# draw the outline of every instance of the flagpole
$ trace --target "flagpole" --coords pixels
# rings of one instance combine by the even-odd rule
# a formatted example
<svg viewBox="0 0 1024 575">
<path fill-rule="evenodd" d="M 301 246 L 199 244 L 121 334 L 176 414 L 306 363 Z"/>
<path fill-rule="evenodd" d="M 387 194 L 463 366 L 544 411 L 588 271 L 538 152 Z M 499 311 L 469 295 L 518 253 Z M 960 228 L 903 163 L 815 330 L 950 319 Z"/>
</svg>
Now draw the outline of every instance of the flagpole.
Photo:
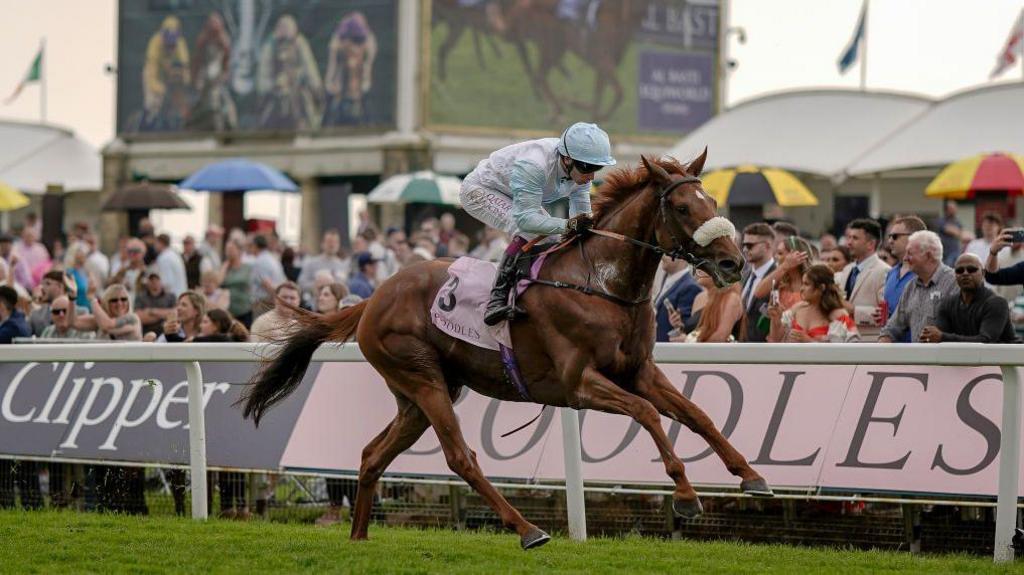
<svg viewBox="0 0 1024 575">
<path fill-rule="evenodd" d="M 860 75 L 860 91 L 866 91 L 866 80 L 868 60 L 868 33 L 869 28 L 868 24 L 870 0 L 864 0 L 864 11 L 863 34 L 861 41 L 862 45 Z"/>
<path fill-rule="evenodd" d="M 46 100 L 47 90 L 47 83 L 46 64 L 47 56 L 45 50 L 45 37 L 41 39 L 40 52 L 41 56 L 40 69 L 40 96 L 41 122 L 46 124 L 47 116 L 47 104 Z"/>
</svg>

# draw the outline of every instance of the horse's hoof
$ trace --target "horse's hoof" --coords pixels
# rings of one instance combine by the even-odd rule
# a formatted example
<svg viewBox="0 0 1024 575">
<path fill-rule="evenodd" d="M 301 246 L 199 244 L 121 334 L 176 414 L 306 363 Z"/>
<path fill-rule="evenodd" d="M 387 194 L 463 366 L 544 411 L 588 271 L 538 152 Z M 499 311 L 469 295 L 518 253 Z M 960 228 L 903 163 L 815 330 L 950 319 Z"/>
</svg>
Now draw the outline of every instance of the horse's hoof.
<svg viewBox="0 0 1024 575">
<path fill-rule="evenodd" d="M 696 497 L 691 500 L 681 500 L 677 499 L 673 500 L 673 511 L 679 516 L 685 519 L 693 519 L 699 517 L 703 512 L 703 508 L 699 498 Z"/>
<path fill-rule="evenodd" d="M 528 550 L 542 546 L 550 541 L 551 537 L 545 532 L 535 527 L 531 532 L 521 537 L 521 546 L 523 550 Z"/>
<path fill-rule="evenodd" d="M 741 490 L 746 494 L 756 497 L 774 497 L 774 492 L 763 478 L 756 478 L 758 479 L 745 480 L 741 482 Z"/>
</svg>

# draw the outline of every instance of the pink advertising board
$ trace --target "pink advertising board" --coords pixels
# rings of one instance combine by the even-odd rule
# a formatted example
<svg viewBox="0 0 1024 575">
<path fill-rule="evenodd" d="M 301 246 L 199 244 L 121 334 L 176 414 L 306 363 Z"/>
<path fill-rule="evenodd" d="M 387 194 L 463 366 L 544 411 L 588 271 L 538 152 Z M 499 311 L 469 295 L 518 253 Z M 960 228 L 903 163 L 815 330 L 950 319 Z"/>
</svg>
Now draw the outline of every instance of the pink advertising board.
<svg viewBox="0 0 1024 575">
<path fill-rule="evenodd" d="M 830 366 L 725 366 L 665 364 L 660 366 L 682 393 L 701 406 L 762 475 L 777 487 L 828 488 L 990 495 L 997 491 L 1001 379 L 997 368 Z M 395 413 L 395 402 L 379 375 L 367 364 L 323 364 L 282 456 L 283 468 L 357 471 L 363 446 L 386 426 Z M 461 397 L 456 408 L 463 432 L 488 477 L 563 479 L 560 421 L 550 408 L 538 422 L 504 439 L 499 436 L 534 417 L 540 408 L 532 404 L 499 402 L 470 392 Z M 670 484 L 650 436 L 626 417 L 590 412 L 581 412 L 585 481 Z M 662 419 L 692 482 L 705 485 L 738 485 L 703 439 L 673 421 Z M 432 430 L 391 465 L 388 472 L 424 475 L 451 475 Z"/>
</svg>

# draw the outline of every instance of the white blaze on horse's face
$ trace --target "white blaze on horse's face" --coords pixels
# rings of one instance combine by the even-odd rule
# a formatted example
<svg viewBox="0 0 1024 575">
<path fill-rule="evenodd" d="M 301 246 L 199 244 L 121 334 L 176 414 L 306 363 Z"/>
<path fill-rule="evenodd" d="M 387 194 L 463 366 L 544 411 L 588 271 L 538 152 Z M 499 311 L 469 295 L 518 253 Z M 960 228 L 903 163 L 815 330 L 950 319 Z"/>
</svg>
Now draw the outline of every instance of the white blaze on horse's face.
<svg viewBox="0 0 1024 575">
<path fill-rule="evenodd" d="M 701 188 L 697 188 L 695 191 L 697 196 L 702 200 L 709 201 L 710 199 Z"/>
</svg>

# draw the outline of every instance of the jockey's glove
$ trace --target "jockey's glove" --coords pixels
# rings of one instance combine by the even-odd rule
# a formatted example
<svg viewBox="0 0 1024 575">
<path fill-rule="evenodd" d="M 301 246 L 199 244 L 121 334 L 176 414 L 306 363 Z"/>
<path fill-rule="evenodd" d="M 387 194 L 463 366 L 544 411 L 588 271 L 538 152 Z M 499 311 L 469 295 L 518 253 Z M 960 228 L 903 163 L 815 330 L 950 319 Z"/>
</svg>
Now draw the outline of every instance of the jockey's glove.
<svg viewBox="0 0 1024 575">
<path fill-rule="evenodd" d="M 582 213 L 570 218 L 567 222 L 567 235 L 581 235 L 590 230 L 595 225 L 591 215 L 586 213 Z"/>
</svg>

